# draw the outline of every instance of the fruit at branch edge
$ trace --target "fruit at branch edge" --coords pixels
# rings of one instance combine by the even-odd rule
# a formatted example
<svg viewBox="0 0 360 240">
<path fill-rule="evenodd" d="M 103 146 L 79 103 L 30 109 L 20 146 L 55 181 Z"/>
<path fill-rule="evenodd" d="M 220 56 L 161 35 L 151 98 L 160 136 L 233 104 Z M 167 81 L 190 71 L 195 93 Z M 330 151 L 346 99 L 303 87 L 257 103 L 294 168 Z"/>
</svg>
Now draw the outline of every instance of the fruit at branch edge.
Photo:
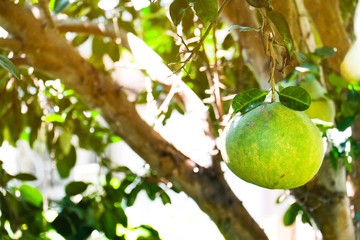
<svg viewBox="0 0 360 240">
<path fill-rule="evenodd" d="M 301 186 L 312 179 L 319 169 L 323 159 L 324 153 L 324 149 L 321 135 L 318 129 L 308 116 L 304 112 L 294 111 L 284 106 L 280 103 L 265 103 L 243 115 L 237 114 L 230 122 L 226 128 L 223 135 L 223 145 L 222 154 L 225 162 L 231 171 L 240 178 L 250 183 L 263 187 L 271 189 L 289 189 Z"/>
</svg>

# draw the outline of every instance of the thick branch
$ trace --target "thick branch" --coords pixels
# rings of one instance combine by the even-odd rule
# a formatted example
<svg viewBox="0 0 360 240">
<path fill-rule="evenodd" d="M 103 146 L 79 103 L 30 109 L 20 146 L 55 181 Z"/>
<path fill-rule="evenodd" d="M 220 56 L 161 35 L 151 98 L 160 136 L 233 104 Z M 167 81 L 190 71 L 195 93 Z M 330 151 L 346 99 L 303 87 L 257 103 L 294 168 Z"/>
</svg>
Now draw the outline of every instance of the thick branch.
<svg viewBox="0 0 360 240">
<path fill-rule="evenodd" d="M 201 168 L 166 141 L 139 117 L 133 104 L 128 101 L 127 97 L 119 86 L 110 78 L 99 73 L 86 61 L 54 30 L 43 27 L 34 17 L 31 12 L 6 0 L 0 0 L 0 24 L 12 34 L 23 42 L 23 50 L 27 55 L 31 64 L 35 67 L 46 71 L 62 79 L 66 86 L 74 89 L 93 107 L 99 108 L 113 131 L 124 139 L 139 155 L 145 159 L 158 174 L 168 178 L 181 188 L 199 204 L 200 208 L 208 214 L 219 228 L 227 239 L 252 239 L 256 240 L 267 239 L 264 233 L 247 212 L 241 203 L 232 192 L 224 179 L 222 174 L 216 167 L 208 168 Z M 199 167 L 199 172 L 193 171 L 194 167 Z"/>
<path fill-rule="evenodd" d="M 342 165 L 339 169 L 334 170 L 329 159 L 325 159 L 316 177 L 310 182 L 304 186 L 293 190 L 292 192 L 298 201 L 307 211 L 313 218 L 321 232 L 324 240 L 355 240 L 354 228 L 350 211 L 350 205 L 346 190 L 346 174 L 345 169 Z"/>
<path fill-rule="evenodd" d="M 64 33 L 68 32 L 72 32 L 88 34 L 96 35 L 106 37 L 108 37 L 112 39 L 116 39 L 118 37 L 115 32 L 113 26 L 109 24 L 99 23 L 86 22 L 73 19 L 69 19 L 67 20 L 56 20 L 55 23 L 56 26 L 59 31 Z M 120 37 L 121 43 L 124 47 L 129 48 L 129 46 L 128 41 L 126 36 L 126 32 L 120 29 Z"/>
<path fill-rule="evenodd" d="M 332 0 L 328 1 L 324 5 L 324 1 L 318 0 L 304 0 L 304 3 L 311 18 L 320 36 L 323 46 L 333 47 L 337 49 L 337 53 L 336 56 L 329 58 L 327 62 L 329 67 L 340 74 L 340 65 L 342 61 L 350 46 L 350 41 L 342 20 L 339 8 L 339 0 Z"/>
</svg>

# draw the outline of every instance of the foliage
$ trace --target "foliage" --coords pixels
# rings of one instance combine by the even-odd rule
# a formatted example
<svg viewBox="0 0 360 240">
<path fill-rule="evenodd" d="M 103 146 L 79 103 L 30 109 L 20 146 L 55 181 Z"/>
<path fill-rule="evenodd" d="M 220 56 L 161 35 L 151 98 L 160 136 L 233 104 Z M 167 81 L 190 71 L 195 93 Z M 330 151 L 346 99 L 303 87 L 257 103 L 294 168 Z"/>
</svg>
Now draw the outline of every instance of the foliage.
<svg viewBox="0 0 360 240">
<path fill-rule="evenodd" d="M 296 110 L 303 111 L 309 107 L 311 100 L 308 93 L 300 87 L 284 87 L 278 82 L 270 75 L 271 89 L 261 90 L 251 67 L 247 63 L 234 31 L 255 32 L 264 37 L 268 30 L 274 35 L 280 34 L 276 39 L 265 39 L 264 44 L 275 48 L 275 52 L 267 52 L 273 63 L 272 70 L 276 68 L 275 54 L 285 49 L 284 59 L 297 65 L 293 71 L 285 77 L 285 82 L 320 81 L 328 90 L 327 97 L 336 102 L 336 121 L 334 126 L 318 125 L 330 144 L 329 130 L 344 131 L 352 126 L 360 111 L 360 83 L 349 83 L 331 69 L 323 69 L 323 63 L 337 54 L 332 46 L 321 46 L 311 53 L 297 51 L 288 23 L 282 13 L 272 8 L 270 0 L 247 0 L 248 4 L 255 8 L 262 23 L 260 27 L 229 25 L 220 17 L 223 5 L 214 0 L 174 0 L 168 6 L 162 1 L 149 1 L 148 6 L 138 9 L 128 0 L 120 1 L 110 10 L 101 7 L 101 1 L 90 1 L 50 0 L 48 10 L 55 19 L 59 16 L 68 20 L 79 20 L 98 24 L 116 33 L 99 35 L 87 32 L 63 33 L 64 37 L 73 46 L 81 51 L 86 48 L 90 55 L 88 59 L 97 70 L 109 76 L 124 59 L 132 64 L 134 60 L 129 55 L 130 49 L 122 41 L 122 31 L 136 35 L 157 53 L 165 65 L 178 75 L 188 88 L 194 92 L 209 109 L 208 122 L 213 135 L 217 137 L 226 123 L 227 113 L 247 112 L 264 102 L 269 95 L 276 95 L 284 105 Z M 23 57 L 19 52 L 0 49 L 0 145 L 6 142 L 14 146 L 20 141 L 26 140 L 32 147 L 38 144 L 45 146 L 61 179 L 69 183 L 64 188 L 66 195 L 60 202 L 48 198 L 30 182 L 36 178 L 28 173 L 9 174 L 0 164 L 0 235 L 7 239 L 23 238 L 28 239 L 50 239 L 50 235 L 55 232 L 67 239 L 86 239 L 94 230 L 102 233 L 107 239 L 125 239 L 128 232 L 138 233 L 138 239 L 161 239 L 157 231 L 148 226 L 129 227 L 124 209 L 134 204 L 140 191 L 146 192 L 150 200 L 160 199 L 165 204 L 172 203 L 167 193 L 170 190 L 151 168 L 145 175 L 139 176 L 123 166 L 115 166 L 105 153 L 109 145 L 122 140 L 113 134 L 96 109 L 91 109 L 78 94 L 47 73 L 12 61 Z M 135 104 L 155 103 L 156 110 L 160 110 L 157 116 L 164 125 L 174 112 L 186 113 L 184 103 L 176 94 L 170 95 L 171 87 L 152 78 L 151 87 L 136 93 Z M 95 183 L 74 181 L 69 178 L 78 158 L 77 152 L 79 148 L 94 152 L 99 160 L 101 180 Z M 342 163 L 351 171 L 353 162 L 359 155 L 359 148 L 353 138 L 349 137 L 339 145 L 331 145 L 330 158 L 335 169 Z M 299 214 L 304 222 L 310 222 L 310 217 L 298 203 L 293 203 L 283 217 L 285 225 L 291 225 Z M 341 1 L 342 15 L 349 29 L 355 4 L 353 0 Z M 24 0 L 19 4 L 35 5 L 42 1 Z M 57 216 L 51 219 L 46 214 L 55 211 Z"/>
</svg>

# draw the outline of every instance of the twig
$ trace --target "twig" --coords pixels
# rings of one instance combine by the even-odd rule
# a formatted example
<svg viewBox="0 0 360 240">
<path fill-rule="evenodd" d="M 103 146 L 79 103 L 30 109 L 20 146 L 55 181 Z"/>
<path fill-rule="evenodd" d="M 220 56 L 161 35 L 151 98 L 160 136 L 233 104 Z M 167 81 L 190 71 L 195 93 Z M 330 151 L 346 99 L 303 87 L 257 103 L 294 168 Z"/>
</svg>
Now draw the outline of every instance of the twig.
<svg viewBox="0 0 360 240">
<path fill-rule="evenodd" d="M 193 57 L 199 50 L 201 47 L 204 41 L 210 32 L 213 27 L 216 23 L 216 21 L 214 21 L 210 23 L 210 24 L 207 28 L 204 34 L 201 38 L 198 43 L 192 50 L 190 54 L 182 63 L 183 63 L 181 67 L 180 67 L 172 73 L 175 75 L 179 73 Z M 217 17 L 220 15 L 226 5 L 230 0 L 225 0 L 220 7 L 217 13 Z"/>
<path fill-rule="evenodd" d="M 51 28 L 55 28 L 55 25 L 50 13 L 49 8 L 49 4 L 48 0 L 39 0 L 39 4 L 40 8 L 42 11 L 48 24 Z"/>
</svg>

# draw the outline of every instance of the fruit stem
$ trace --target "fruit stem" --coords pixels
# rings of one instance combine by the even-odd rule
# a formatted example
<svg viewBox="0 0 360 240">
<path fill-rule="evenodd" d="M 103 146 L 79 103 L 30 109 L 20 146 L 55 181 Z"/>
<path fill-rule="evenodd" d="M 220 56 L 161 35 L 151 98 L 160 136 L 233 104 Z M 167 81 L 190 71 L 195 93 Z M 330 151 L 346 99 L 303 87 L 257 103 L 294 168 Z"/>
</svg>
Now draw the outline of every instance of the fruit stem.
<svg viewBox="0 0 360 240">
<path fill-rule="evenodd" d="M 275 102 L 276 98 L 276 93 L 275 84 L 276 86 L 275 78 L 274 74 L 275 76 L 276 61 L 275 54 L 273 46 L 273 43 L 272 34 L 270 34 L 269 49 L 270 58 L 271 62 L 271 70 L 270 77 L 269 81 L 271 85 L 271 101 L 272 103 Z"/>
</svg>

